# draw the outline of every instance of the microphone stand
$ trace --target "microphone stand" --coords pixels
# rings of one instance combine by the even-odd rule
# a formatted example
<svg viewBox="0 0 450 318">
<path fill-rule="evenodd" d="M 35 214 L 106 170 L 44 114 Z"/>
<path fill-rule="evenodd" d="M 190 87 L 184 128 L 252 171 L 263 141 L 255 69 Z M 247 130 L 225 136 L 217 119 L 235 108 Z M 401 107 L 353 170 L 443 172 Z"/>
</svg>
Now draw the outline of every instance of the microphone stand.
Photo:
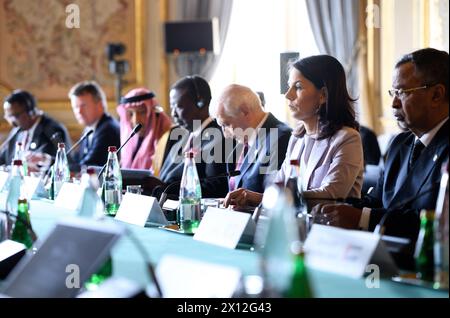
<svg viewBox="0 0 450 318">
<path fill-rule="evenodd" d="M 83 141 L 90 135 L 95 131 L 92 130 L 90 130 L 84 134 L 66 153 L 66 156 L 70 156 L 69 155 L 74 149 L 78 147 L 79 144 Z M 45 174 L 43 180 L 44 186 L 48 181 L 48 180 L 51 170 L 51 168 L 54 164 L 55 158 L 53 158 L 49 167 L 49 168 Z"/>
<path fill-rule="evenodd" d="M 141 124 L 137 124 L 134 128 L 130 135 L 126 140 L 118 149 L 116 153 L 119 154 L 122 148 L 128 143 L 131 138 L 135 136 L 135 135 L 142 127 L 142 125 Z M 99 180 L 104 171 L 106 167 L 107 163 L 105 163 L 102 167 L 98 174 L 98 175 Z"/>
</svg>

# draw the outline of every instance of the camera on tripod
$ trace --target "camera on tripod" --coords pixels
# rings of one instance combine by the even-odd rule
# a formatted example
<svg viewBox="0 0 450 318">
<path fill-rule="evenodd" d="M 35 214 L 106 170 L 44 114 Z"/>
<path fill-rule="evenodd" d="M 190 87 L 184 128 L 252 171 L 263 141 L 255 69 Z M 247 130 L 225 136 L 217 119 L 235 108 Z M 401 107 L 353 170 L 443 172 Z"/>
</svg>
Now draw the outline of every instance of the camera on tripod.
<svg viewBox="0 0 450 318">
<path fill-rule="evenodd" d="M 122 43 L 108 43 L 106 49 L 106 53 L 109 63 L 109 72 L 115 75 L 122 76 L 126 74 L 129 70 L 129 64 L 127 60 L 116 60 L 116 56 L 123 55 L 126 51 L 126 46 Z"/>
<path fill-rule="evenodd" d="M 120 60 L 116 59 L 116 57 L 124 54 L 126 50 L 126 46 L 122 43 L 108 43 L 106 49 L 106 54 L 109 62 L 108 64 L 109 72 L 117 77 L 115 79 L 116 98 L 118 105 L 120 102 L 122 89 L 124 84 L 127 82 L 123 80 L 123 76 L 129 71 L 129 64 L 127 60 Z"/>
</svg>

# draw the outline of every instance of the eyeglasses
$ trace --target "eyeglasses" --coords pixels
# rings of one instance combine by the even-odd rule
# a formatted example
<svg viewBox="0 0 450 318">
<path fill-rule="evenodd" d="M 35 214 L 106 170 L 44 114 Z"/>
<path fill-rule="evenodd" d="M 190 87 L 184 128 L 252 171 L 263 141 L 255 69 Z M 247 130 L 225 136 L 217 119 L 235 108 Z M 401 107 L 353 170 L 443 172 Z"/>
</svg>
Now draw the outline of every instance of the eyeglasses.
<svg viewBox="0 0 450 318">
<path fill-rule="evenodd" d="M 390 97 L 395 98 L 393 97 L 399 98 L 403 98 L 407 96 L 410 93 L 417 90 L 424 89 L 425 89 L 433 86 L 437 84 L 434 84 L 430 85 L 426 85 L 418 87 L 406 89 L 401 89 L 403 88 L 397 89 L 393 88 L 393 89 L 388 90 Z"/>
</svg>

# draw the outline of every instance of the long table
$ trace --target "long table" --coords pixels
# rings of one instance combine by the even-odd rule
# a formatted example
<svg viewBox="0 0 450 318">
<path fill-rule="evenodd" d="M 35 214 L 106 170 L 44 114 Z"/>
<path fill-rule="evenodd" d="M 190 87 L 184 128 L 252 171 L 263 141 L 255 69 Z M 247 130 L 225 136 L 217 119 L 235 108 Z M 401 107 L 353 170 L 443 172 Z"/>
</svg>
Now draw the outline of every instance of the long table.
<svg viewBox="0 0 450 318">
<path fill-rule="evenodd" d="M 207 262 L 232 266 L 239 268 L 243 275 L 254 275 L 259 273 L 259 260 L 257 252 L 251 249 L 228 249 L 193 240 L 192 236 L 174 233 L 158 228 L 144 228 L 127 224 L 125 225 L 133 232 L 135 237 L 141 242 L 152 259 L 156 264 L 165 254 L 173 254 Z M 364 279 L 353 279 L 338 275 L 322 272 L 308 268 L 308 272 L 315 297 L 328 298 L 328 297 L 361 298 L 438 298 L 449 297 L 449 293 L 447 292 L 406 285 L 382 279 L 379 288 L 368 288 Z M 150 282 L 142 256 L 128 237 L 122 237 L 112 250 L 113 269 L 114 275 L 131 279 L 144 287 Z M 42 200 L 32 200 L 30 204 L 31 223 L 41 240 L 50 231 L 58 219 L 74 215 L 71 211 L 53 207 L 52 201 Z"/>
</svg>

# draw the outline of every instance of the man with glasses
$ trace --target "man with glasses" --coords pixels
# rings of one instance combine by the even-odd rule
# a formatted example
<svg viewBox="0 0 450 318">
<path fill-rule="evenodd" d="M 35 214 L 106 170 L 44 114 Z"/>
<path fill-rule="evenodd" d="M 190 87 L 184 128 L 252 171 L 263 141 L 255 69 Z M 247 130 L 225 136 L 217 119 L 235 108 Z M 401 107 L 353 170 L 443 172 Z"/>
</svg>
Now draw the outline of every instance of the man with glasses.
<svg viewBox="0 0 450 318">
<path fill-rule="evenodd" d="M 5 141 L 0 147 L 0 165 L 10 165 L 14 157 L 16 150 L 16 145 L 20 142 L 26 155 L 29 172 L 38 172 L 42 169 L 46 169 L 52 158 L 56 154 L 58 142 L 63 142 L 70 148 L 70 138 L 65 127 L 38 109 L 36 103 L 34 96 L 29 92 L 22 90 L 16 90 L 5 98 L 3 106 L 4 110 L 4 118 L 13 128 Z"/>
<path fill-rule="evenodd" d="M 449 161 L 449 125 L 448 121 L 449 105 L 449 53 L 428 48 L 405 55 L 395 66 L 392 89 L 388 93 L 393 97 L 392 106 L 394 115 L 399 125 L 405 131 L 394 138 L 388 150 L 384 173 L 380 177 L 377 185 L 372 193 L 353 205 L 330 205 L 316 206 L 313 213 L 327 213 L 333 225 L 346 228 L 369 230 L 384 230 L 384 234 L 409 238 L 414 245 L 420 228 L 419 213 L 421 209 L 435 210 L 443 164 Z"/>
</svg>

